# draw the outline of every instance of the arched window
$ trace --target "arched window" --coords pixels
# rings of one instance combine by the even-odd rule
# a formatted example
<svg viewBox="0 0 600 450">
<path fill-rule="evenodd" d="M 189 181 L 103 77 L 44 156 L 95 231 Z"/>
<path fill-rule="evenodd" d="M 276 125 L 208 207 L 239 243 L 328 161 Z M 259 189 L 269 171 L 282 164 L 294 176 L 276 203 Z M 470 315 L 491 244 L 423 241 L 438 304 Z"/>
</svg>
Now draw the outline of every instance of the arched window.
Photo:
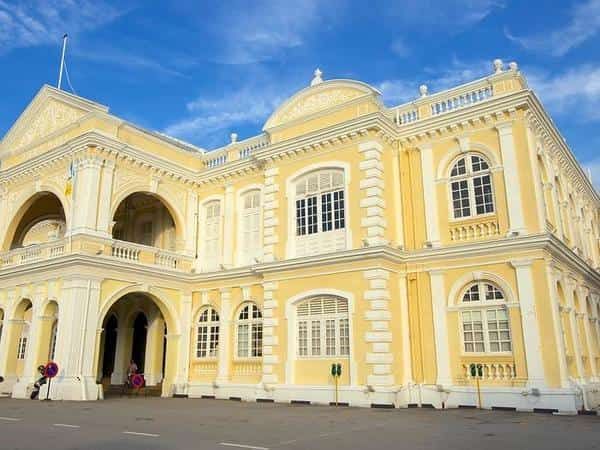
<svg viewBox="0 0 600 450">
<path fill-rule="evenodd" d="M 208 268 L 216 268 L 220 262 L 220 245 L 221 223 L 221 206 L 219 201 L 211 201 L 204 206 L 204 250 L 205 266 Z"/>
<path fill-rule="evenodd" d="M 242 200 L 242 207 L 240 224 L 241 232 L 241 264 L 251 264 L 255 262 L 255 258 L 260 257 L 262 250 L 261 241 L 262 243 L 261 235 L 260 216 L 261 198 L 259 190 L 253 190 L 243 195 Z"/>
<path fill-rule="evenodd" d="M 346 299 L 334 296 L 318 296 L 307 299 L 297 306 L 297 353 L 299 357 L 315 357 L 328 356 L 335 357 L 348 356 L 350 348 L 348 303 Z"/>
<path fill-rule="evenodd" d="M 460 314 L 462 327 L 462 337 L 465 353 L 485 353 L 512 352 L 512 347 L 508 311 L 506 306 L 504 293 L 495 285 L 485 281 L 475 283 L 469 286 L 463 294 Z"/>
<path fill-rule="evenodd" d="M 301 256 L 342 250 L 346 248 L 345 232 L 346 224 L 346 217 L 344 183 L 344 171 L 340 169 L 330 169 L 312 172 L 300 178 L 295 184 L 295 218 L 296 256 Z"/>
<path fill-rule="evenodd" d="M 17 360 L 24 360 L 26 356 L 28 339 L 29 337 L 29 329 L 30 327 L 28 322 L 24 322 L 22 326 L 21 334 L 18 342 L 17 355 Z"/>
<path fill-rule="evenodd" d="M 494 213 L 494 206 L 491 176 L 488 163 L 480 156 L 472 154 L 461 158 L 455 163 L 451 170 L 450 179 L 453 213 L 455 218 L 462 218 L 491 213 Z"/>
<path fill-rule="evenodd" d="M 256 358 L 262 356 L 263 322 L 262 313 L 256 304 L 252 303 L 248 303 L 242 307 L 238 316 L 237 325 L 237 358 Z"/>
<path fill-rule="evenodd" d="M 53 323 L 51 331 L 50 338 L 49 352 L 48 359 L 49 361 L 53 361 L 55 358 L 56 347 L 57 339 L 57 328 L 58 322 L 56 319 Z"/>
<path fill-rule="evenodd" d="M 201 312 L 198 323 L 197 334 L 196 358 L 213 358 L 217 357 L 219 341 L 219 331 L 220 325 L 219 320 L 219 316 L 216 310 L 212 308 L 206 308 Z"/>
</svg>

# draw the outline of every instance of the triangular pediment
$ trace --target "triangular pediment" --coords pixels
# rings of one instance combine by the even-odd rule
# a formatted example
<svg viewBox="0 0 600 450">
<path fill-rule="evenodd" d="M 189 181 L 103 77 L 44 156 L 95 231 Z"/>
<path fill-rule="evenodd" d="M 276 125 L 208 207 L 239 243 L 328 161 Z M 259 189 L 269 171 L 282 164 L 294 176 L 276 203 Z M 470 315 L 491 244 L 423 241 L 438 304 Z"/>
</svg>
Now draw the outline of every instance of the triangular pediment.
<svg viewBox="0 0 600 450">
<path fill-rule="evenodd" d="M 107 112 L 109 108 L 45 85 L 38 93 L 17 120 L 0 143 L 0 153 L 14 153 L 18 150 L 41 141 L 46 138 L 75 123 L 86 115 L 96 112 Z"/>
<path fill-rule="evenodd" d="M 340 106 L 359 99 L 372 97 L 379 98 L 380 94 L 378 91 L 364 83 L 352 80 L 330 80 L 304 89 L 293 96 L 281 105 L 271 116 L 267 121 L 263 129 L 268 130 L 279 127 L 286 124 L 294 122 L 300 119 L 326 112 Z"/>
</svg>

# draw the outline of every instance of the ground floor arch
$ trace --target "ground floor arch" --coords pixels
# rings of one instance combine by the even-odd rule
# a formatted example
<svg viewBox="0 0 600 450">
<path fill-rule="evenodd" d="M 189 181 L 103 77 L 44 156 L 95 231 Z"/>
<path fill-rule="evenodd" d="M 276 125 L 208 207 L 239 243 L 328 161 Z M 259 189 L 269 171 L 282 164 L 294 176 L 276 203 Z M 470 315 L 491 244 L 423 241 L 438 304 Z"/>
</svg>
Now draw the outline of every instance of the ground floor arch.
<svg viewBox="0 0 600 450">
<path fill-rule="evenodd" d="M 142 374 L 148 387 L 154 386 L 162 389 L 163 396 L 170 393 L 171 373 L 176 364 L 176 349 L 171 349 L 166 338 L 170 320 L 169 313 L 163 311 L 158 300 L 150 294 L 141 292 L 131 292 L 122 296 L 109 306 L 102 320 L 101 334 L 98 355 L 98 363 L 97 382 L 102 384 L 105 392 L 109 392 L 112 387 L 125 385 L 129 366 L 132 360 L 138 368 L 138 373 Z"/>
</svg>

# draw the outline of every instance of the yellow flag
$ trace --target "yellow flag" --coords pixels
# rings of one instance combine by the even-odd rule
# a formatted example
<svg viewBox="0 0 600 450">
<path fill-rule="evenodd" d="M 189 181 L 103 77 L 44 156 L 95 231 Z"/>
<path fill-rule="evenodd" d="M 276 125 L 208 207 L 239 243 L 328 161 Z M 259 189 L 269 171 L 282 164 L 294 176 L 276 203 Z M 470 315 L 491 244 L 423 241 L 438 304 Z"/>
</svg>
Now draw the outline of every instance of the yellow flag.
<svg viewBox="0 0 600 450">
<path fill-rule="evenodd" d="M 69 179 L 67 179 L 65 187 L 65 194 L 66 196 L 70 196 L 72 192 L 72 181 L 69 177 Z"/>
</svg>

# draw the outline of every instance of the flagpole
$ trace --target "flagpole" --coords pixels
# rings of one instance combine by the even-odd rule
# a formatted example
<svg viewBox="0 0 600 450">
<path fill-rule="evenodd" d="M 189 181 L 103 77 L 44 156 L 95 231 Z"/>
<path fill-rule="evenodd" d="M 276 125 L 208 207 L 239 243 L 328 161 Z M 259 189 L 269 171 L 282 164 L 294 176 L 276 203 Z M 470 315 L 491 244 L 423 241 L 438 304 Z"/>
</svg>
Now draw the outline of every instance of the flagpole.
<svg viewBox="0 0 600 450">
<path fill-rule="evenodd" d="M 61 89 L 62 79 L 64 64 L 66 47 L 67 43 L 68 35 L 65 33 L 63 37 L 62 55 L 61 56 L 60 68 L 58 82 L 58 86 L 57 84 L 58 89 Z"/>
</svg>

